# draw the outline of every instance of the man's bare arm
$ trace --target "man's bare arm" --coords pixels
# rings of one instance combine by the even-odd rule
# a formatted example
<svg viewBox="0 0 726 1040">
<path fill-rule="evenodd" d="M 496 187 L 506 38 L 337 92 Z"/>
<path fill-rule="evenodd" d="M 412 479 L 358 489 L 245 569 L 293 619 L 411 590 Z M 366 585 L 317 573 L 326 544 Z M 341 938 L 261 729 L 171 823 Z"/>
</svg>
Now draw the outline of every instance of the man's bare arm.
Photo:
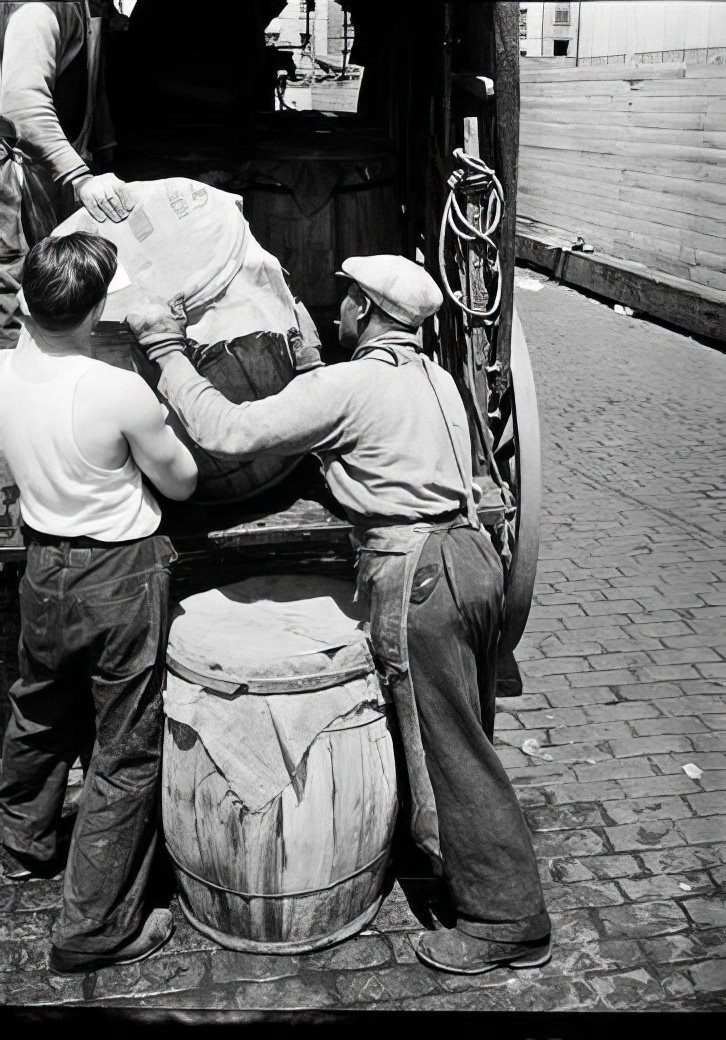
<svg viewBox="0 0 726 1040">
<path fill-rule="evenodd" d="M 128 442 L 132 456 L 139 468 L 165 497 L 179 501 L 187 500 L 195 490 L 197 481 L 197 466 L 189 450 L 176 436 L 170 426 L 166 424 L 164 410 L 153 392 L 141 378 L 131 373 L 123 373 L 124 378 L 119 380 L 117 402 L 121 431 Z"/>
</svg>

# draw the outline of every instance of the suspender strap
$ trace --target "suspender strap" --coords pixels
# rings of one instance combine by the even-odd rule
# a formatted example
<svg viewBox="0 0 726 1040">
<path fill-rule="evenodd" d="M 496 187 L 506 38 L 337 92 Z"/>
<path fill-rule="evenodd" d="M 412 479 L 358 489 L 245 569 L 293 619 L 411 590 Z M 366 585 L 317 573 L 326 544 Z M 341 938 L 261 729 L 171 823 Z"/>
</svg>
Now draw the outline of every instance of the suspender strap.
<svg viewBox="0 0 726 1040">
<path fill-rule="evenodd" d="M 456 442 L 444 408 L 428 367 L 430 363 L 427 357 L 422 354 L 421 359 L 426 375 L 439 407 L 459 473 L 466 495 L 466 511 L 469 524 L 478 531 L 480 524 L 473 499 L 469 480 L 457 449 Z"/>
</svg>

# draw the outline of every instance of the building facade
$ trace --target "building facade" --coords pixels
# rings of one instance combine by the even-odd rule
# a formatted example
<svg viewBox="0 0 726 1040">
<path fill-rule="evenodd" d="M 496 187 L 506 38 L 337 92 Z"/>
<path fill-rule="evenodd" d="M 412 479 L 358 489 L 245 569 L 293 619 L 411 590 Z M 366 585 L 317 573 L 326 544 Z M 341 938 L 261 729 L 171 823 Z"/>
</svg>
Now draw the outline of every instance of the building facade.
<svg viewBox="0 0 726 1040">
<path fill-rule="evenodd" d="M 567 2 L 521 2 L 520 7 L 520 52 L 521 56 L 548 57 L 572 57 L 576 54 L 577 34 L 581 3 Z"/>
<path fill-rule="evenodd" d="M 300 49 L 306 34 L 310 33 L 315 55 L 341 58 L 343 54 L 350 51 L 353 38 L 353 28 L 349 18 L 335 0 L 316 0 L 312 5 L 306 0 L 289 0 L 284 9 L 267 27 L 267 34 L 276 47 Z"/>
<path fill-rule="evenodd" d="M 655 2 L 651 0 L 584 0 L 584 2 L 521 2 L 520 7 L 520 54 L 525 57 L 567 58 L 566 64 L 584 65 L 614 63 L 699 62 L 726 62 L 726 3 L 694 0 Z"/>
</svg>

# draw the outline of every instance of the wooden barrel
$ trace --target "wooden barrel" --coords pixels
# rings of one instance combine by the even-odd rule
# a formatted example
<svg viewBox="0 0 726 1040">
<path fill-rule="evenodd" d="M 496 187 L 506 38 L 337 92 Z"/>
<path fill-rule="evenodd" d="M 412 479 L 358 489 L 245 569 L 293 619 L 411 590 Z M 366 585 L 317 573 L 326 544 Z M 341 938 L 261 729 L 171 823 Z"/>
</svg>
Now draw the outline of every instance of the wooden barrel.
<svg viewBox="0 0 726 1040">
<path fill-rule="evenodd" d="M 282 154 L 279 145 L 273 160 L 259 158 L 241 166 L 240 175 L 246 182 L 244 188 L 245 212 L 255 237 L 277 257 L 290 274 L 292 288 L 312 312 L 334 308 L 339 305 L 343 283 L 334 274 L 348 256 L 399 252 L 401 248 L 400 210 L 394 158 L 382 152 L 378 141 L 342 142 L 326 136 L 326 148 L 321 154 L 318 141 L 312 147 L 301 142 L 296 150 L 292 142 Z M 290 170 L 298 171 L 294 189 L 289 171 L 284 185 L 278 181 L 285 160 Z M 299 185 L 315 186 L 307 196 Z"/>
<path fill-rule="evenodd" d="M 309 575 L 265 575 L 184 599 L 172 624 L 169 644 L 162 798 L 165 841 L 176 872 L 182 909 L 195 928 L 227 948 L 264 953 L 293 953 L 324 947 L 356 933 L 372 920 L 379 908 L 398 806 L 393 746 L 381 690 L 352 599 L 353 585 L 345 580 Z"/>
<path fill-rule="evenodd" d="M 279 392 L 296 374 L 285 338 L 278 333 L 264 332 L 235 338 L 226 345 L 220 343 L 212 345 L 203 352 L 190 352 L 190 358 L 199 372 L 206 378 L 227 398 L 237 404 L 260 399 Z M 178 418 L 174 424 L 175 432 L 189 447 L 196 461 L 199 473 L 198 484 L 192 500 L 198 503 L 217 503 L 242 501 L 259 494 L 278 483 L 296 466 L 300 459 L 266 454 L 245 462 L 235 459 L 224 459 L 210 454 L 193 442 Z M 155 390 L 160 371 L 149 362 L 125 326 L 118 322 L 99 322 L 93 335 L 95 356 L 111 365 L 138 372 Z"/>
</svg>

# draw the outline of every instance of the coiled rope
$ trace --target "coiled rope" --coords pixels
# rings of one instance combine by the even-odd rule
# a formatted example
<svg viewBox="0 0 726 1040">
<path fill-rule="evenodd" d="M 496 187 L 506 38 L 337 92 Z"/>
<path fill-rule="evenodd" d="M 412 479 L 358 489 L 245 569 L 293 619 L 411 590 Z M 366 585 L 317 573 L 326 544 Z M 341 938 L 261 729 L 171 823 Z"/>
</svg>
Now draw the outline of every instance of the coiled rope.
<svg viewBox="0 0 726 1040">
<path fill-rule="evenodd" d="M 480 157 L 467 154 L 461 147 L 452 154 L 457 165 L 447 182 L 449 189 L 441 221 L 438 258 L 442 284 L 449 298 L 479 325 L 492 326 L 497 323 L 501 303 L 502 285 L 499 249 L 494 237 L 502 218 L 505 202 L 503 188 L 494 171 Z M 494 456 L 494 447 L 489 422 L 498 412 L 485 417 L 473 390 L 476 380 L 473 355 L 469 349 L 466 360 L 466 367 L 474 412 L 490 475 L 499 488 L 505 510 L 503 520 L 495 526 L 501 542 L 499 551 L 506 571 L 511 561 L 515 535 L 516 509 L 514 497 L 507 481 L 503 479 Z M 489 295 L 485 308 L 473 306 L 471 298 L 465 300 L 465 286 L 471 291 L 471 279 L 468 275 L 469 249 L 480 258 L 488 277 L 481 283 Z M 446 272 L 446 247 L 449 230 L 454 234 L 454 248 L 461 286 L 459 290 L 452 289 Z M 471 203 L 478 210 L 470 221 L 465 211 Z M 489 373 L 500 371 L 499 361 L 486 368 Z"/>
<path fill-rule="evenodd" d="M 498 246 L 492 238 L 500 223 L 504 207 L 504 195 L 502 186 L 494 171 L 481 158 L 469 155 L 461 148 L 456 148 L 453 154 L 459 165 L 453 172 L 447 182 L 450 190 L 444 207 L 439 238 L 439 267 L 443 286 L 450 299 L 467 314 L 487 325 L 492 325 L 497 320 L 501 299 L 501 272 Z M 478 243 L 480 252 L 493 280 L 493 301 L 484 309 L 471 306 L 471 300 L 464 301 L 464 288 L 453 290 L 447 277 L 445 260 L 446 240 L 448 228 L 455 234 L 455 247 L 459 252 L 459 270 L 465 269 L 462 243 Z M 478 207 L 478 227 L 469 221 L 457 197 L 457 192 L 463 196 L 465 203 L 474 200 Z"/>
</svg>

